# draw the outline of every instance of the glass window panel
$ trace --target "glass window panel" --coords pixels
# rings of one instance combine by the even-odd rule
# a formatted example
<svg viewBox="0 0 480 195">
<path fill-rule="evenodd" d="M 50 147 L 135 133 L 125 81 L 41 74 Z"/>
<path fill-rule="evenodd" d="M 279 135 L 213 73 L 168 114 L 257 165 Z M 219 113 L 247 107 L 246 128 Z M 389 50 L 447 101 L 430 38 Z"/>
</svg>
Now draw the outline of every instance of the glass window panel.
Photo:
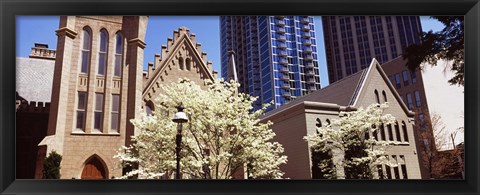
<svg viewBox="0 0 480 195">
<path fill-rule="evenodd" d="M 104 75 L 105 73 L 106 56 L 106 53 L 99 53 L 99 58 L 98 73 L 100 75 Z"/>
<path fill-rule="evenodd" d="M 120 101 L 119 103 L 120 96 L 118 95 L 112 95 L 112 111 L 114 111 L 118 112 L 119 110 L 119 105 Z"/>
<path fill-rule="evenodd" d="M 100 129 L 101 125 L 102 117 L 102 112 L 97 112 L 97 110 L 94 114 L 94 129 Z"/>
<path fill-rule="evenodd" d="M 101 94 L 97 93 L 96 95 L 96 99 L 95 110 L 100 111 L 102 110 L 103 104 L 103 94 Z"/>
<path fill-rule="evenodd" d="M 115 56 L 115 63 L 114 72 L 114 76 L 120 76 L 121 72 L 121 66 L 122 56 L 117 54 Z"/>
<path fill-rule="evenodd" d="M 84 116 L 85 112 L 83 111 L 77 111 L 77 117 L 76 128 L 78 129 L 82 129 L 83 131 L 84 127 L 84 122 L 85 114 Z"/>
<path fill-rule="evenodd" d="M 80 109 L 85 109 L 85 105 L 86 101 L 85 103 L 86 97 L 86 93 L 84 92 L 78 92 L 78 103 L 77 108 Z"/>
<path fill-rule="evenodd" d="M 118 121 L 119 114 L 117 113 L 112 113 L 111 128 L 111 129 L 115 130 L 119 130 L 118 129 L 119 119 Z"/>
<path fill-rule="evenodd" d="M 90 50 L 91 37 L 89 32 L 87 30 L 83 30 L 83 49 L 86 50 Z"/>
<path fill-rule="evenodd" d="M 122 54 L 123 48 L 123 38 L 121 34 L 117 33 L 116 38 L 116 54 Z"/>
<path fill-rule="evenodd" d="M 82 51 L 82 58 L 81 69 L 81 73 L 88 73 L 89 56 L 89 51 Z"/>
<path fill-rule="evenodd" d="M 100 51 L 102 52 L 106 52 L 107 50 L 107 46 L 108 40 L 107 33 L 104 31 L 103 30 L 100 34 Z"/>
</svg>

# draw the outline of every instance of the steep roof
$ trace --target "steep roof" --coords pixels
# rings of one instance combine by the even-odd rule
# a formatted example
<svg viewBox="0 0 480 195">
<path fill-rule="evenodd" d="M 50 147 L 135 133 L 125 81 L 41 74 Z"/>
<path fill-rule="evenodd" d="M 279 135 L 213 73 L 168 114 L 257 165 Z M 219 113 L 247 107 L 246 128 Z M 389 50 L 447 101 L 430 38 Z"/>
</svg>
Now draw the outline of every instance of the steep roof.
<svg viewBox="0 0 480 195">
<path fill-rule="evenodd" d="M 326 87 L 288 103 L 272 111 L 265 114 L 262 118 L 266 118 L 296 106 L 302 104 L 307 101 L 314 102 L 320 102 L 325 103 L 336 104 L 340 106 L 350 106 L 355 107 L 358 99 L 359 99 L 358 94 L 359 95 L 365 84 L 367 79 L 372 71 L 378 71 L 383 79 L 402 108 L 408 115 L 413 115 L 413 112 L 409 111 L 407 107 L 401 99 L 392 84 L 391 84 L 382 68 L 378 62 L 374 57 L 369 67 L 356 73 L 335 82 L 331 84 Z"/>
<path fill-rule="evenodd" d="M 17 57 L 16 60 L 16 90 L 20 99 L 22 98 L 27 101 L 46 102 L 50 102 L 51 100 L 53 76 L 55 61 L 51 60 L 29 58 Z"/>
<path fill-rule="evenodd" d="M 285 104 L 278 108 L 265 114 L 264 118 L 265 117 L 278 113 L 295 106 L 302 104 L 306 101 L 319 102 L 337 104 L 337 105 L 346 106 L 352 105 L 355 98 L 366 75 L 367 69 L 358 72 L 335 82 L 310 94 L 306 95 L 286 104 Z"/>
<path fill-rule="evenodd" d="M 162 45 L 162 55 L 155 55 L 155 63 L 149 63 L 149 68 L 144 81 L 145 83 L 143 91 L 144 98 L 151 90 L 155 91 L 154 83 L 156 83 L 164 72 L 170 69 L 169 71 L 174 71 L 169 66 L 175 64 L 174 59 L 178 57 L 179 52 L 183 49 L 183 50 L 187 49 L 192 52 L 191 57 L 198 60 L 199 64 L 197 64 L 200 70 L 197 74 L 201 74 L 203 78 L 208 79 L 214 80 L 215 76 L 215 71 L 211 71 L 211 62 L 206 60 L 206 52 L 201 52 L 201 44 L 196 42 L 196 38 L 195 34 L 191 33 L 189 29 L 185 27 L 180 27 L 178 30 L 174 31 L 173 39 L 168 37 L 167 41 L 167 45 Z"/>
</svg>

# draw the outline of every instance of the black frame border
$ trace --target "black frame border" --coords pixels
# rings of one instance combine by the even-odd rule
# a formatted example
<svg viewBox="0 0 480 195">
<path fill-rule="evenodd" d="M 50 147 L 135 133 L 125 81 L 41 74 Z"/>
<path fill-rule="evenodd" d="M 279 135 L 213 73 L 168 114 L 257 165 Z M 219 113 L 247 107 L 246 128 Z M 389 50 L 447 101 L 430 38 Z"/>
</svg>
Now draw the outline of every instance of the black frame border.
<svg viewBox="0 0 480 195">
<path fill-rule="evenodd" d="M 0 194 L 190 194 L 194 193 L 205 194 L 353 194 L 472 194 L 479 194 L 480 181 L 479 158 L 480 138 L 477 130 L 480 126 L 478 121 L 479 117 L 479 69 L 480 5 L 479 0 L 359 0 L 298 0 L 294 1 L 284 0 L 232 0 L 228 1 L 216 0 L 197 1 L 193 0 L 107 0 L 103 1 L 85 0 L 72 0 L 68 1 L 54 0 L 0 0 L 0 82 Z M 462 181 L 458 180 L 394 180 L 390 181 L 330 180 L 321 181 L 315 180 L 248 180 L 217 180 L 213 181 L 197 180 L 168 181 L 142 180 L 120 180 L 93 181 L 83 180 L 15 180 L 15 56 L 15 15 L 465 15 L 466 57 L 465 90 L 465 161 L 466 179 Z"/>
</svg>

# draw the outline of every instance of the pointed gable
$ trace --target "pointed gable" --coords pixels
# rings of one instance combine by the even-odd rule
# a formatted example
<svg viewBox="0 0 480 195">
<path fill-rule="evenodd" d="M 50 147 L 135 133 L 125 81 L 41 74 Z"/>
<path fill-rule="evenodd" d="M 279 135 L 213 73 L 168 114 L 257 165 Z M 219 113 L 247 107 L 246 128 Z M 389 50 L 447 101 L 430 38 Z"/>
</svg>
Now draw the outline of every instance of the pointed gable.
<svg viewBox="0 0 480 195">
<path fill-rule="evenodd" d="M 391 106 L 394 106 L 391 101 L 395 101 L 398 105 L 405 113 L 408 116 L 414 116 L 414 112 L 410 111 L 403 101 L 393 85 L 377 60 L 373 58 L 369 68 L 365 70 L 365 78 L 359 82 L 357 92 L 353 94 L 352 100 L 350 103 L 350 105 L 357 108 L 361 106 L 365 107 L 371 104 L 376 103 L 375 90 L 377 90 L 380 102 L 380 103 L 384 103 L 383 91 L 387 96 L 387 102 L 389 102 Z"/>
<path fill-rule="evenodd" d="M 179 78 L 187 78 L 195 82 L 200 85 L 203 85 L 205 79 L 215 80 L 216 72 L 211 70 L 212 66 L 211 62 L 207 61 L 206 56 L 206 52 L 202 52 L 201 48 L 201 44 L 196 42 L 196 36 L 185 27 L 181 27 L 173 33 L 173 38 L 167 38 L 167 45 L 162 45 L 161 54 L 155 54 L 155 63 L 148 63 L 148 71 L 144 75 L 144 79 L 143 100 L 147 102 L 154 99 L 160 92 L 160 85 L 167 85 L 173 82 L 177 82 Z"/>
</svg>

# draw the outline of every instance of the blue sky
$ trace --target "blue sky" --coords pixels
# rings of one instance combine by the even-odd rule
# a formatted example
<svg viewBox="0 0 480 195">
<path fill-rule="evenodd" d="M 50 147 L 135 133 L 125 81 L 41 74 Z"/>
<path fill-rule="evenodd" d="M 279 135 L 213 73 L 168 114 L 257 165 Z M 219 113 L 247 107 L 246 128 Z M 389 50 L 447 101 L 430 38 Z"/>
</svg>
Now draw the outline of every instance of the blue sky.
<svg viewBox="0 0 480 195">
<path fill-rule="evenodd" d="M 173 37 L 173 31 L 182 26 L 188 27 L 190 31 L 196 34 L 197 42 L 202 43 L 202 50 L 207 52 L 207 59 L 213 62 L 213 69 L 220 72 L 220 57 L 219 18 L 216 16 L 151 16 L 149 19 L 145 41 L 148 45 L 145 49 L 144 62 L 144 68 L 148 62 L 153 62 L 155 53 L 161 53 L 161 45 L 166 44 L 167 37 Z M 28 57 L 35 42 L 36 43 L 47 43 L 51 49 L 56 49 L 57 38 L 55 32 L 59 25 L 59 16 L 17 16 L 16 36 L 16 41 L 17 45 L 16 50 L 16 57 Z M 315 28 L 317 43 L 318 57 L 320 68 L 320 78 L 322 87 L 328 86 L 328 79 L 325 56 L 322 28 L 321 17 L 315 17 Z M 424 15 L 421 19 L 422 27 L 424 31 L 432 30 L 436 31 L 440 30 L 444 26 L 436 20 L 432 19 Z"/>
</svg>

